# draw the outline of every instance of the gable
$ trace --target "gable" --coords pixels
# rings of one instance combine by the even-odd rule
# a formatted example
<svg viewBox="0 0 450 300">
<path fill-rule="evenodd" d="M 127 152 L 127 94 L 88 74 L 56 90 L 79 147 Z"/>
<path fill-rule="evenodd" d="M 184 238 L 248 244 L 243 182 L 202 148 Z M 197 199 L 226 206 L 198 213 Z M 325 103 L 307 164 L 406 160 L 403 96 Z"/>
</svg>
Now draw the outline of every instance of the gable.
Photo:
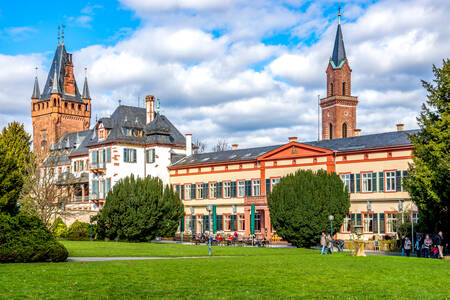
<svg viewBox="0 0 450 300">
<path fill-rule="evenodd" d="M 330 155 L 333 153 L 332 151 L 327 149 L 311 146 L 296 142 L 291 142 L 264 154 L 258 157 L 258 160 L 262 160 L 285 159 L 289 159 L 309 157 L 325 156 Z"/>
</svg>

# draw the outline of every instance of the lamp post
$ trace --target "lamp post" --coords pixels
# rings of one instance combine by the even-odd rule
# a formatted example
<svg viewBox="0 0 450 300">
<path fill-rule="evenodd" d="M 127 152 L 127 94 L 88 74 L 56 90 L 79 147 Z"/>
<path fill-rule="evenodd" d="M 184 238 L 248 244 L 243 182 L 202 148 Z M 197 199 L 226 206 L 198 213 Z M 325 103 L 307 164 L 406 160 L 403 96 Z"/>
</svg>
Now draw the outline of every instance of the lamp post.
<svg viewBox="0 0 450 300">
<path fill-rule="evenodd" d="M 331 245 L 332 253 L 334 252 L 333 245 L 333 230 L 332 221 L 334 220 L 334 216 L 333 215 L 329 215 L 329 217 L 331 228 L 331 243 L 332 243 Z"/>
<path fill-rule="evenodd" d="M 209 220 L 209 225 L 208 223 L 209 231 L 209 256 L 211 256 L 211 249 L 212 251 L 211 246 L 212 239 L 211 232 L 212 234 L 211 223 L 211 216 L 212 206 L 213 205 L 209 204 L 208 203 L 207 208 Z"/>
</svg>

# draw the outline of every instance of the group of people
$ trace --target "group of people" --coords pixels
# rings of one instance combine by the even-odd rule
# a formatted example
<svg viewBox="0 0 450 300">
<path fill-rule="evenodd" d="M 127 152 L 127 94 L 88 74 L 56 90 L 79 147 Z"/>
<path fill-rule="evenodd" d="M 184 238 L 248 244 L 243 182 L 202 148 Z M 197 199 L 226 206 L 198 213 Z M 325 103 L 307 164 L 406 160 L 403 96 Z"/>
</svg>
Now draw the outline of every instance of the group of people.
<svg viewBox="0 0 450 300">
<path fill-rule="evenodd" d="M 441 231 L 437 234 L 435 234 L 432 239 L 429 234 L 424 235 L 417 235 L 417 239 L 414 248 L 417 254 L 417 257 L 442 259 L 444 256 L 444 247 L 448 247 L 448 242 L 444 238 L 442 231 Z M 402 236 L 401 240 L 402 256 L 409 256 L 412 248 L 412 244 L 408 237 Z"/>
<path fill-rule="evenodd" d="M 343 251 L 344 241 L 342 240 L 334 240 L 332 239 L 330 234 L 325 234 L 323 231 L 320 238 L 320 244 L 322 248 L 321 251 L 321 255 L 324 254 L 332 254 L 333 249 L 333 245 L 337 247 L 338 251 L 341 252 Z"/>
</svg>

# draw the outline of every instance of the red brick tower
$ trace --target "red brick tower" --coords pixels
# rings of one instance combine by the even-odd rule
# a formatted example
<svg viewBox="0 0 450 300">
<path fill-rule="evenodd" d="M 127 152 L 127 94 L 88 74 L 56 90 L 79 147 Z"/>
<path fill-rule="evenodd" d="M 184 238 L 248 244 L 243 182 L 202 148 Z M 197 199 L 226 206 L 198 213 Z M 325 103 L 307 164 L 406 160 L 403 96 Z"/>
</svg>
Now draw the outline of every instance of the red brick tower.
<svg viewBox="0 0 450 300">
<path fill-rule="evenodd" d="M 58 44 L 42 95 L 41 95 L 37 78 L 35 80 L 31 105 L 31 112 L 33 128 L 33 146 L 34 152 L 43 152 L 47 151 L 52 142 L 56 142 L 63 135 L 69 132 L 80 131 L 89 129 L 91 113 L 91 107 L 89 91 L 86 78 L 85 81 L 82 96 L 79 92 L 73 71 L 72 54 L 67 53 L 63 42 Z"/>
<path fill-rule="evenodd" d="M 321 99 L 320 104 L 322 111 L 322 140 L 349 137 L 355 136 L 354 132 L 356 128 L 356 107 L 358 103 L 357 97 L 351 95 L 351 70 L 346 56 L 340 22 L 339 22 L 337 30 L 333 52 L 326 71 L 327 77 L 327 97 Z"/>
</svg>

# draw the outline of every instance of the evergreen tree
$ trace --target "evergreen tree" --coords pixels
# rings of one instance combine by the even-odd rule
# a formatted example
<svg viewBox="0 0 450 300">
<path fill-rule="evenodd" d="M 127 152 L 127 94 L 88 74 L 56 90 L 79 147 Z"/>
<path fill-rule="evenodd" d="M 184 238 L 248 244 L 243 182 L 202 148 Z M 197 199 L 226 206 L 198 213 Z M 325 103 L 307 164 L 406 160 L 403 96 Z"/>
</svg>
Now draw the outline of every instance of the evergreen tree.
<svg viewBox="0 0 450 300">
<path fill-rule="evenodd" d="M 329 214 L 334 216 L 333 226 L 336 233 L 341 226 L 344 218 L 348 213 L 350 205 L 350 197 L 348 192 L 339 176 L 334 173 L 328 174 L 325 170 L 320 170 L 315 173 L 310 170 L 300 170 L 295 173 L 282 178 L 280 182 L 274 188 L 268 197 L 268 204 L 270 211 L 271 221 L 274 228 L 279 236 L 293 244 L 300 247 L 307 247 L 318 243 L 319 236 L 321 232 L 330 232 L 330 227 Z"/>
<path fill-rule="evenodd" d="M 15 215 L 18 211 L 17 200 L 18 202 L 23 185 L 23 177 L 18 167 L 17 160 L 13 158 L 12 154 L 6 148 L 4 144 L 0 143 L 0 213 L 5 213 L 11 215 Z"/>
<path fill-rule="evenodd" d="M 97 216 L 98 230 L 99 235 L 110 239 L 134 241 L 149 241 L 158 236 L 170 236 L 174 235 L 181 219 L 184 215 L 184 207 L 180 199 L 168 185 L 164 187 L 162 181 L 158 178 L 148 177 L 144 179 L 140 178 L 135 179 L 133 175 L 119 181 L 108 194 L 105 206 Z"/>
<path fill-rule="evenodd" d="M 442 68 L 433 67 L 434 79 L 434 84 L 425 81 L 421 81 L 428 93 L 426 102 L 422 106 L 422 111 L 417 119 L 421 131 L 409 136 L 414 148 L 413 162 L 410 166 L 410 171 L 405 183 L 407 189 L 412 199 L 419 209 L 419 229 L 428 232 L 435 232 L 441 229 L 448 236 L 450 232 L 449 192 L 450 186 L 450 130 L 449 126 L 450 120 L 450 59 L 445 59 Z"/>
<path fill-rule="evenodd" d="M 15 121 L 7 125 L 9 126 L 4 127 L 0 135 L 0 141 L 17 161 L 18 166 L 22 172 L 26 169 L 28 164 L 32 161 L 31 142 L 31 135 L 26 132 L 23 125 Z"/>
</svg>

